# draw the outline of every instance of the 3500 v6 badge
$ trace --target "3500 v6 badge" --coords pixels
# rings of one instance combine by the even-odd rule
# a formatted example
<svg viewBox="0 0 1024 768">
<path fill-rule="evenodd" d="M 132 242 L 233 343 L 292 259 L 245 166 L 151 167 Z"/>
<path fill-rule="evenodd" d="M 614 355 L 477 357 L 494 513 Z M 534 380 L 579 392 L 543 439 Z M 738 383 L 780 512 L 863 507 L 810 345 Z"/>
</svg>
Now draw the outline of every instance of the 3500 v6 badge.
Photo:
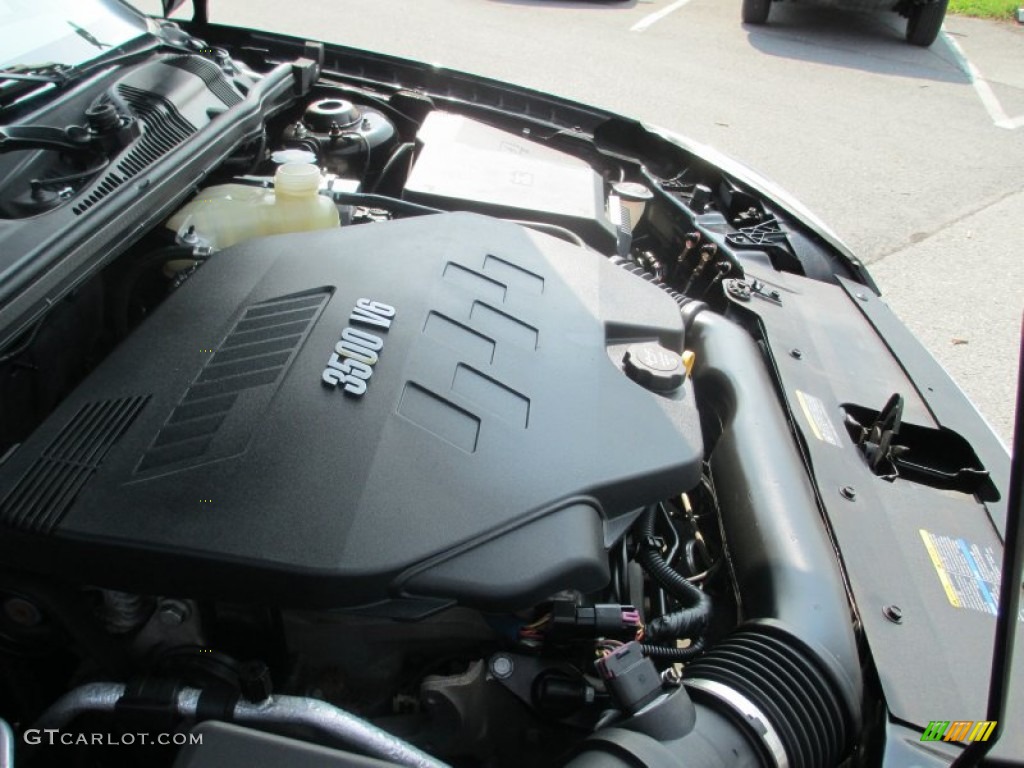
<svg viewBox="0 0 1024 768">
<path fill-rule="evenodd" d="M 358 328 L 345 327 L 322 375 L 322 379 L 325 385 L 332 387 L 344 384 L 344 392 L 359 397 L 365 393 L 384 342 L 380 336 Z M 388 305 L 361 297 L 349 318 L 350 323 L 359 324 L 374 328 L 389 329 L 396 310 Z"/>
</svg>

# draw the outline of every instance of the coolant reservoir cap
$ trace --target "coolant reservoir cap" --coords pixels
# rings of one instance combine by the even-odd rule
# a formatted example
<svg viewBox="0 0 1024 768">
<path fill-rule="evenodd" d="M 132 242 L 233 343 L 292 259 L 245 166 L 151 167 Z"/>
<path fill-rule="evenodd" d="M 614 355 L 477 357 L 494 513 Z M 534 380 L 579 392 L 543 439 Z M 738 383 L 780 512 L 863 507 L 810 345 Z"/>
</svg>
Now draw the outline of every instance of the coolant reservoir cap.
<svg viewBox="0 0 1024 768">
<path fill-rule="evenodd" d="M 663 392 L 673 390 L 682 385 L 686 377 L 686 369 L 680 355 L 653 342 L 630 345 L 623 358 L 624 371 L 628 377 L 650 390 Z"/>
<path fill-rule="evenodd" d="M 320 170 L 314 164 L 300 163 L 289 163 L 278 167 L 274 179 L 274 185 L 275 193 L 282 195 L 300 196 L 318 194 L 321 178 Z"/>
<path fill-rule="evenodd" d="M 297 149 L 285 149 L 274 151 L 271 155 L 271 160 L 277 166 L 294 163 L 316 164 L 316 156 L 312 151 Z"/>
</svg>

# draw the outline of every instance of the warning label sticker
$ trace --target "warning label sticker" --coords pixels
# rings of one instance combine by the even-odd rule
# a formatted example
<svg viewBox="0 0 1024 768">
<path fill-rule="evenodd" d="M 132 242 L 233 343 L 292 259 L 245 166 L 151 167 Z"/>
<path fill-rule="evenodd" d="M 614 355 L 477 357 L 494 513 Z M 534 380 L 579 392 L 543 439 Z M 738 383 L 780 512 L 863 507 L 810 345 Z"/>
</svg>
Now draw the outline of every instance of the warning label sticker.
<svg viewBox="0 0 1024 768">
<path fill-rule="evenodd" d="M 919 532 L 950 603 L 954 607 L 972 609 L 993 615 L 997 614 L 999 592 L 1001 580 L 1000 568 L 1001 562 L 992 546 L 980 547 L 964 539 L 938 535 L 920 528 Z M 1024 620 L 1024 609 L 1020 616 Z"/>
<path fill-rule="evenodd" d="M 795 390 L 797 400 L 814 436 L 820 441 L 839 447 L 840 443 L 839 435 L 822 400 L 814 396 L 799 390 Z"/>
</svg>

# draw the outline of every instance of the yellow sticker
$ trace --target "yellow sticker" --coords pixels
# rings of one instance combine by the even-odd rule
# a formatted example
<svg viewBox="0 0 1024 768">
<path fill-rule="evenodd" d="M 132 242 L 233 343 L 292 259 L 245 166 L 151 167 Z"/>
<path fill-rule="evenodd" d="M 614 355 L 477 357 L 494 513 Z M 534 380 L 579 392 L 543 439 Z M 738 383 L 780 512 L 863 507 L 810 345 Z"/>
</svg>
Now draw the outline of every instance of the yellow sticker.
<svg viewBox="0 0 1024 768">
<path fill-rule="evenodd" d="M 924 542 L 926 549 L 935 568 L 950 603 L 955 607 L 962 607 L 956 592 L 945 569 L 934 540 L 931 534 L 921 528 L 919 532 Z"/>
<path fill-rule="evenodd" d="M 814 396 L 799 390 L 795 390 L 796 397 L 806 420 L 814 436 L 820 441 L 825 442 L 837 447 L 841 445 L 838 432 L 835 427 L 822 400 Z"/>
<path fill-rule="evenodd" d="M 953 607 L 977 611 L 995 616 L 998 612 L 1001 580 L 1001 557 L 994 547 L 980 545 L 962 537 L 945 536 L 919 529 L 919 533 L 949 602 Z M 1024 606 L 1017 617 L 1024 622 Z"/>
</svg>

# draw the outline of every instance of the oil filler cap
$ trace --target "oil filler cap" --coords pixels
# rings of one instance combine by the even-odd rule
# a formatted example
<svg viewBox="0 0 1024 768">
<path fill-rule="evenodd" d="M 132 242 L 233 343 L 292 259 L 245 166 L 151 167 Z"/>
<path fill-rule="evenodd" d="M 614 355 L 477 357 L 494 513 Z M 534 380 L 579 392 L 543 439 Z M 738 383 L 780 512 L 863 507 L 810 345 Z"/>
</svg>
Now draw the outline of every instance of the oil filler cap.
<svg viewBox="0 0 1024 768">
<path fill-rule="evenodd" d="M 630 345 L 623 358 L 624 371 L 628 377 L 652 391 L 665 392 L 676 389 L 683 384 L 686 377 L 686 369 L 680 355 L 653 342 Z"/>
</svg>

